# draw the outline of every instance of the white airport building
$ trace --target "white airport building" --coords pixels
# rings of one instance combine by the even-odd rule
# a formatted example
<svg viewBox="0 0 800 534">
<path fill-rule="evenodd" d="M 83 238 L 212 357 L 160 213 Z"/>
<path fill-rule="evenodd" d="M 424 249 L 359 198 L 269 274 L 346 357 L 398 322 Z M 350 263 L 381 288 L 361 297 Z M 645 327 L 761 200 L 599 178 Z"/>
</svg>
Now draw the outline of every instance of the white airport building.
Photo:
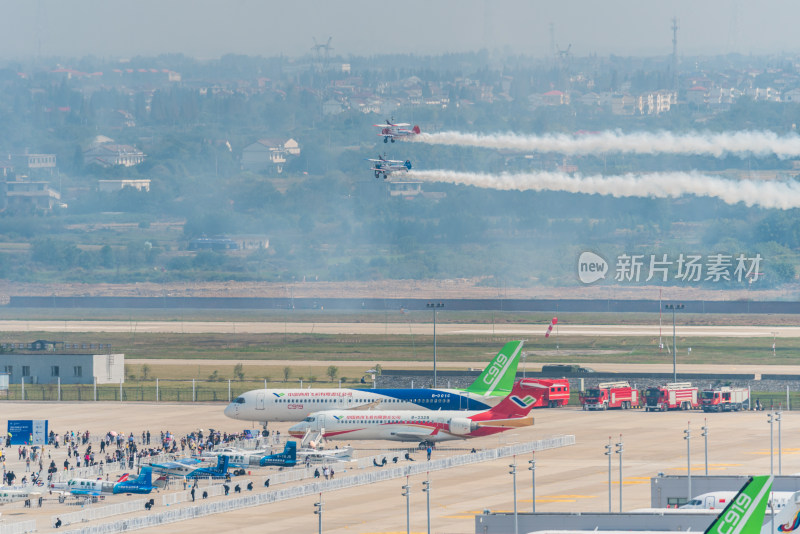
<svg viewBox="0 0 800 534">
<path fill-rule="evenodd" d="M 9 375 L 9 383 L 14 384 L 24 383 L 31 384 L 94 384 L 95 378 L 97 384 L 119 384 L 124 381 L 124 354 L 63 353 L 55 352 L 28 352 L 24 353 L 10 352 L 0 353 L 0 373 L 5 373 Z"/>
</svg>

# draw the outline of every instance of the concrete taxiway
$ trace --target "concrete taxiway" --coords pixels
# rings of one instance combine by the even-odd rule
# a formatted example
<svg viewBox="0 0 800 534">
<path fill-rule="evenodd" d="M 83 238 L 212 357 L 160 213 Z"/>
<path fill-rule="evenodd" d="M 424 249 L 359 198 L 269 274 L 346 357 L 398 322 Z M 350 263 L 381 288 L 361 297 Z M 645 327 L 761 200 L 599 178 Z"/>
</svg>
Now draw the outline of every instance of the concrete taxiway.
<svg viewBox="0 0 800 534">
<path fill-rule="evenodd" d="M 575 434 L 577 445 L 543 452 L 536 454 L 536 505 L 539 512 L 608 511 L 608 458 L 603 454 L 605 445 L 623 440 L 622 474 L 623 510 L 642 508 L 650 505 L 649 479 L 658 473 L 685 474 L 687 469 L 687 443 L 684 439 L 684 429 L 692 429 L 691 452 L 692 475 L 698 476 L 704 473 L 703 441 L 699 429 L 705 422 L 709 428 L 709 472 L 716 474 L 762 474 L 770 472 L 770 429 L 765 412 L 707 414 L 696 412 L 646 413 L 639 411 L 584 412 L 574 408 L 534 410 L 535 427 L 507 432 L 500 437 L 446 443 L 434 455 L 463 454 L 463 448 L 491 448 L 508 443 L 528 441 L 560 434 Z M 222 413 L 225 404 L 65 403 L 0 403 L 5 419 L 47 418 L 56 431 L 88 429 L 97 434 L 112 430 L 132 432 L 169 430 L 179 435 L 202 427 L 236 431 L 253 426 L 228 419 Z M 512 478 L 508 473 L 510 458 L 431 473 L 431 531 L 441 533 L 474 533 L 474 515 L 484 510 L 513 511 Z M 324 495 L 323 532 L 392 534 L 406 531 L 405 500 L 401 495 L 402 479 L 331 492 Z M 312 507 L 320 496 L 302 498 L 169 524 L 170 533 L 227 532 L 316 532 L 317 520 Z M 782 414 L 782 473 L 800 472 L 800 450 L 796 438 L 800 425 L 798 414 Z M 426 505 L 421 483 L 425 476 L 411 477 L 411 532 L 426 531 Z M 520 512 L 531 510 L 531 476 L 527 468 L 530 455 L 516 459 L 518 505 Z M 48 518 L 61 510 L 55 502 L 39 512 L 25 512 L 17 507 L 1 510 L 6 522 L 22 521 L 29 513 Z M 619 510 L 619 455 L 612 455 L 612 509 Z M 384 449 L 395 445 L 385 442 L 355 442 L 360 449 Z M 272 425 L 284 433 L 288 424 Z M 777 474 L 778 458 L 775 449 L 774 464 Z M 164 527 L 142 531 L 163 532 Z M 344 476 L 344 470 L 337 470 L 337 476 Z"/>
</svg>

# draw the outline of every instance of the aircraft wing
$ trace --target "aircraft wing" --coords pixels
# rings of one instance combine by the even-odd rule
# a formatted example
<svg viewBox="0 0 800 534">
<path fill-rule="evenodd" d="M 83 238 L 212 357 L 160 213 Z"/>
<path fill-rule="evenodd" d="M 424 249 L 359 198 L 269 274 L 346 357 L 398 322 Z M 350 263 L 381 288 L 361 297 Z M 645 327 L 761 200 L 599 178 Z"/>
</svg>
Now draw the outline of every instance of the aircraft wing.
<svg viewBox="0 0 800 534">
<path fill-rule="evenodd" d="M 392 435 L 400 439 L 410 441 L 423 440 L 431 436 L 431 432 L 421 432 L 403 431 L 391 433 Z"/>
<path fill-rule="evenodd" d="M 410 126 L 410 123 L 396 123 L 391 125 L 391 126 L 398 127 L 403 127 Z"/>
</svg>

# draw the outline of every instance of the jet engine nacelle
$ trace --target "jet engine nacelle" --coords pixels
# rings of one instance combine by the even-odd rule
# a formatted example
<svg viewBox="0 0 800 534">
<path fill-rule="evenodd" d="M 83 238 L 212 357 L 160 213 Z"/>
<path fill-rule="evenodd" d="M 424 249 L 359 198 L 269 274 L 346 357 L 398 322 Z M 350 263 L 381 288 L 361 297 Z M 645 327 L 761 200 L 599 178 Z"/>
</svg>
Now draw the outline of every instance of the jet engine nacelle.
<svg viewBox="0 0 800 534">
<path fill-rule="evenodd" d="M 449 429 L 450 433 L 457 435 L 466 435 L 472 432 L 478 428 L 477 423 L 467 418 L 452 418 L 449 422 Z"/>
</svg>

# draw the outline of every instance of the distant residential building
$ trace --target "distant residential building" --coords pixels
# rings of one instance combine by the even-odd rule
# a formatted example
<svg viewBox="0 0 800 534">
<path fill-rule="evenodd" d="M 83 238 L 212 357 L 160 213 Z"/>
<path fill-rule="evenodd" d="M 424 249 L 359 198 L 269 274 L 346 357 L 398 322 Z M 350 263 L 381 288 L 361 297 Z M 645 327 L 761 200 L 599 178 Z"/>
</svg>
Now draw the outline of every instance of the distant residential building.
<svg viewBox="0 0 800 534">
<path fill-rule="evenodd" d="M 5 182 L 5 186 L 4 190 L 5 196 L 4 209 L 11 211 L 34 212 L 52 210 L 55 204 L 60 202 L 61 197 L 60 193 L 50 188 L 49 182 L 43 181 L 10 180 Z"/>
<path fill-rule="evenodd" d="M 784 92 L 783 97 L 783 102 L 794 103 L 800 103 L 800 88 L 793 88 Z"/>
<path fill-rule="evenodd" d="M 331 99 L 323 103 L 322 107 L 322 111 L 323 115 L 334 115 L 342 113 L 344 110 L 344 106 L 339 102 L 335 100 Z"/>
<path fill-rule="evenodd" d="M 149 179 L 109 179 L 105 180 L 98 180 L 98 190 L 101 192 L 112 192 L 120 190 L 126 187 L 134 188 L 140 191 L 149 191 L 151 180 Z"/>
<path fill-rule="evenodd" d="M 569 104 L 569 98 L 567 94 L 561 91 L 555 90 L 547 92 L 542 95 L 542 100 L 545 105 L 555 106 L 560 105 L 564 105 Z"/>
<path fill-rule="evenodd" d="M 422 192 L 422 182 L 418 181 L 391 181 L 387 183 L 390 196 L 398 196 L 408 198 L 414 197 L 420 195 Z"/>
<path fill-rule="evenodd" d="M 239 250 L 248 250 L 269 249 L 269 237 L 262 235 L 244 234 L 242 235 L 232 235 L 228 238 L 232 241 L 235 242 Z"/>
<path fill-rule="evenodd" d="M 110 139 L 104 136 L 98 136 L 95 141 L 88 149 L 83 152 L 84 162 L 87 165 L 96 164 L 103 167 L 124 166 L 128 167 L 137 165 L 141 163 L 145 160 L 146 156 L 143 152 L 130 145 L 116 144 Z"/>
<path fill-rule="evenodd" d="M 212 250 L 217 251 L 234 250 L 238 250 L 239 246 L 237 242 L 225 236 L 221 236 L 207 237 L 203 236 L 201 237 L 190 240 L 188 244 L 188 250 Z"/>
<path fill-rule="evenodd" d="M 300 154 L 300 147 L 296 140 L 290 138 L 286 141 L 265 138 L 259 140 L 243 149 L 241 163 L 242 169 L 258 172 L 258 171 L 273 170 L 279 173 L 283 172 L 283 167 L 286 161 L 287 156 L 296 156 Z"/>
<path fill-rule="evenodd" d="M 43 175 L 52 176 L 56 173 L 56 154 L 34 154 L 24 153 L 22 154 L 9 154 L 7 161 L 9 165 L 15 169 L 17 173 L 25 174 L 35 176 L 39 176 Z"/>
</svg>

